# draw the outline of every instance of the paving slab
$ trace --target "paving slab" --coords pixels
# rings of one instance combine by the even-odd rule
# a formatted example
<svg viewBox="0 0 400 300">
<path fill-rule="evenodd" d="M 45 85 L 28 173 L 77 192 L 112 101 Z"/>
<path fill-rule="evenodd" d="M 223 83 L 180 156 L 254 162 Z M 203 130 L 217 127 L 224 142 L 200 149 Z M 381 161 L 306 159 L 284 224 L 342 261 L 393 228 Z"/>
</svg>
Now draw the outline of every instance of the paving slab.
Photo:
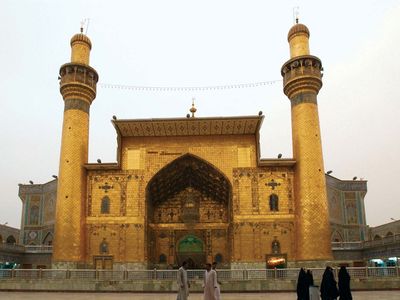
<svg viewBox="0 0 400 300">
<path fill-rule="evenodd" d="M 91 293 L 77 293 L 29 292 L 4 292 L 0 291 L 0 299 L 9 300 L 51 300 L 129 300 L 148 300 L 152 299 L 161 300 L 175 300 L 177 295 L 170 293 L 166 294 L 162 293 Z M 223 293 L 221 298 L 224 300 L 262 300 L 296 300 L 297 298 L 295 293 Z M 358 292 L 353 292 L 353 300 L 400 300 L 400 291 L 360 291 Z M 188 300 L 202 300 L 202 294 L 191 294 Z"/>
</svg>

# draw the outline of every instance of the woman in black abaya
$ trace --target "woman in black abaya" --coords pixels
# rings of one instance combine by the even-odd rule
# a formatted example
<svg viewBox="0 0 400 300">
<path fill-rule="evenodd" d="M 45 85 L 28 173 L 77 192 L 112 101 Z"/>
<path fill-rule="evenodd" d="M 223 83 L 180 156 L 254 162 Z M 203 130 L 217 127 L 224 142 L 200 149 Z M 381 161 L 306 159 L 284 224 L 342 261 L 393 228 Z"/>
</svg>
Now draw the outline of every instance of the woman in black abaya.
<svg viewBox="0 0 400 300">
<path fill-rule="evenodd" d="M 339 299 L 342 300 L 352 300 L 352 297 L 350 289 L 350 276 L 346 269 L 346 267 L 342 266 L 339 271 L 338 277 L 339 295 L 340 296 Z"/>
<path fill-rule="evenodd" d="M 333 272 L 332 268 L 328 266 L 325 270 L 322 278 L 320 291 L 321 293 L 321 299 L 324 300 L 336 300 L 339 294 L 338 291 L 336 281 L 335 281 Z"/>
</svg>

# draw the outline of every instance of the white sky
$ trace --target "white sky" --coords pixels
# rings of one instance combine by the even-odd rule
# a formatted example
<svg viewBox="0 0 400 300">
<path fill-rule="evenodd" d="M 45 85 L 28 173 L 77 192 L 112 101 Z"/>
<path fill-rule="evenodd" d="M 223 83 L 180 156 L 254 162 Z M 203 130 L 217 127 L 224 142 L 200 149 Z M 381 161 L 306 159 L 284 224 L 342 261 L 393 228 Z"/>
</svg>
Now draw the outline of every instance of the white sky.
<svg viewBox="0 0 400 300">
<path fill-rule="evenodd" d="M 368 180 L 368 193 L 365 200 L 368 224 L 376 225 L 400 218 L 399 199 L 400 141 L 399 137 L 400 121 L 400 62 L 398 58 L 400 45 L 400 1 L 380 1 L 282 1 L 248 0 L 244 1 L 188 0 L 106 1 L 0 0 L 0 142 L 0 185 L 2 193 L 0 203 L 0 223 L 20 227 L 21 203 L 18 197 L 18 183 L 43 183 L 51 180 L 51 174 L 57 174 L 63 112 L 63 104 L 57 80 L 59 67 L 70 60 L 69 38 L 79 31 L 80 20 L 90 18 L 88 34 L 93 44 L 91 64 L 100 74 L 100 82 L 134 85 L 163 86 L 198 86 L 245 83 L 281 79 L 280 68 L 289 57 L 287 33 L 293 23 L 292 7 L 300 6 L 300 21 L 309 27 L 311 33 L 310 52 L 322 60 L 324 68 L 324 84 L 318 99 L 326 170 L 333 170 L 333 175 L 342 179 L 351 179 L 354 175 Z M 110 121 L 112 115 L 125 118 L 184 117 L 190 107 L 192 97 L 196 97 L 197 116 L 256 115 L 261 109 L 266 116 L 261 133 L 262 158 L 276 157 L 277 153 L 283 153 L 284 157 L 291 157 L 290 103 L 282 91 L 282 82 L 266 87 L 205 92 L 136 92 L 123 90 L 98 88 L 97 98 L 91 106 L 90 127 L 90 161 L 116 161 L 116 135 Z"/>
</svg>

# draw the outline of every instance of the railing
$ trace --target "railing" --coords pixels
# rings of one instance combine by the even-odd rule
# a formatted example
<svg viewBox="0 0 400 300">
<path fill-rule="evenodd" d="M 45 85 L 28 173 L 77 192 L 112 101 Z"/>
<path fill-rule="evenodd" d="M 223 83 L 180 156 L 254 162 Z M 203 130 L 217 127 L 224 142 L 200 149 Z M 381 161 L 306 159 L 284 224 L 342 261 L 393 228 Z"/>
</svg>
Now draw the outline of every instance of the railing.
<svg viewBox="0 0 400 300">
<path fill-rule="evenodd" d="M 53 247 L 52 245 L 26 245 L 14 244 L 0 243 L 0 250 L 12 252 L 23 253 L 21 252 L 30 253 L 52 253 Z"/>
<path fill-rule="evenodd" d="M 25 249 L 23 245 L 13 244 L 1 243 L 0 241 L 0 251 L 4 251 L 11 252 L 21 253 L 24 252 Z"/>
<path fill-rule="evenodd" d="M 0 280 L 5 280 L 10 279 L 17 280 L 19 279 L 40 280 L 44 279 L 49 280 L 73 280 L 96 281 L 149 281 L 156 280 L 175 281 L 177 277 L 177 270 L 127 270 L 123 271 L 105 270 L 84 270 L 76 269 L 72 270 L 62 269 L 15 269 L 11 270 L 5 269 L 0 269 Z M 299 271 L 298 267 L 289 269 L 242 269 L 238 270 L 234 269 L 222 269 L 217 271 L 218 276 L 218 280 L 222 281 L 271 280 L 297 280 Z M 349 267 L 347 269 L 352 279 L 383 278 L 400 277 L 400 267 Z M 204 270 L 188 270 L 188 280 L 203 280 L 205 272 Z M 325 268 L 311 268 L 313 274 L 314 280 L 319 281 L 322 277 Z M 335 277 L 337 278 L 338 268 L 334 268 Z"/>
<path fill-rule="evenodd" d="M 26 245 L 25 248 L 25 252 L 28 253 L 52 253 L 53 249 L 53 246 L 51 245 Z"/>
<path fill-rule="evenodd" d="M 366 249 L 379 246 L 392 244 L 400 242 L 400 234 L 396 234 L 394 235 L 375 240 L 368 241 L 348 242 L 332 242 L 332 250 L 357 250 Z"/>
</svg>

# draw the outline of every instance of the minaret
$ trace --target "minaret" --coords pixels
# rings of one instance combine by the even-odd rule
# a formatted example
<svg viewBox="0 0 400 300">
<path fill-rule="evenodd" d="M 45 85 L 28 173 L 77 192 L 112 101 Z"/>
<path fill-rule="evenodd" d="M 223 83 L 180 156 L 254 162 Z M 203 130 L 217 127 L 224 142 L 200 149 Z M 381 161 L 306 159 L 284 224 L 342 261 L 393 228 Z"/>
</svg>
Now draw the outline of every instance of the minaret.
<svg viewBox="0 0 400 300">
<path fill-rule="evenodd" d="M 309 54 L 309 38 L 310 34 L 308 28 L 302 24 L 295 24 L 288 33 L 291 59 L 284 64 L 281 70 L 283 78 L 284 92 L 291 101 L 293 156 L 296 161 L 294 185 L 296 224 L 296 260 L 304 261 L 327 260 L 332 259 L 329 218 L 323 158 L 317 102 L 317 95 L 322 85 L 322 67 L 320 59 Z"/>
<path fill-rule="evenodd" d="M 53 267 L 60 268 L 74 268 L 85 262 L 85 230 L 84 226 L 85 220 L 86 176 L 84 165 L 88 160 L 89 109 L 92 102 L 96 96 L 96 87 L 98 76 L 96 70 L 89 66 L 89 58 L 92 44 L 90 40 L 83 32 L 81 27 L 81 33 L 74 35 L 71 40 L 71 63 L 66 63 L 60 67 L 60 89 L 64 102 L 64 112 L 58 183 L 55 228 L 55 237 L 53 249 Z"/>
</svg>

